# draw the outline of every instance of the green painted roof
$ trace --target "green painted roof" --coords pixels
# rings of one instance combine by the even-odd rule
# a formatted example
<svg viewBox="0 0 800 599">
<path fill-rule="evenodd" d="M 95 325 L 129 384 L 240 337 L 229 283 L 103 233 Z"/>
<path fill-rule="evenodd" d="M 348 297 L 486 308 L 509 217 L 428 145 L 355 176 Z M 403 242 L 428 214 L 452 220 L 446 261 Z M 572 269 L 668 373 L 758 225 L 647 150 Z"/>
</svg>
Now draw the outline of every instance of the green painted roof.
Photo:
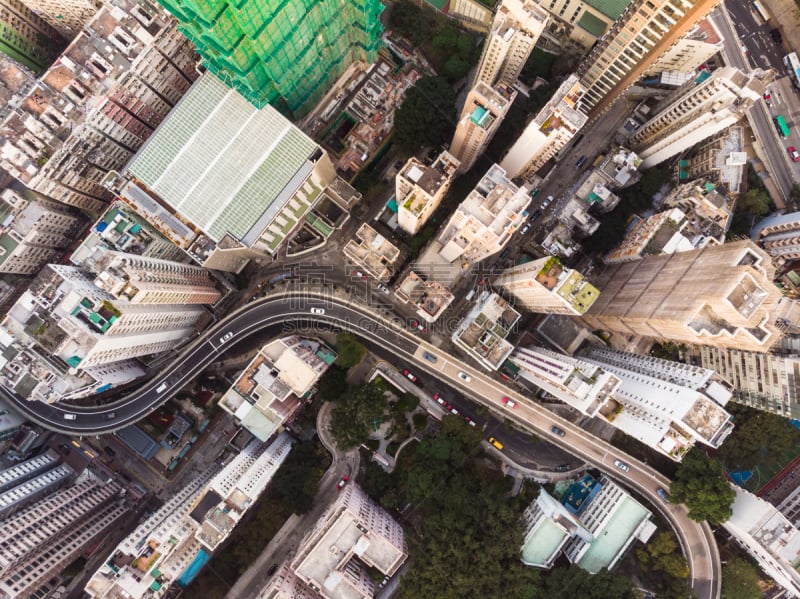
<svg viewBox="0 0 800 599">
<path fill-rule="evenodd" d="M 586 4 L 594 8 L 598 11 L 612 19 L 615 20 L 619 18 L 632 0 L 584 0 Z"/>
<path fill-rule="evenodd" d="M 608 24 L 590 12 L 584 12 L 576 24 L 578 26 L 585 30 L 599 39 L 605 32 Z"/>
<path fill-rule="evenodd" d="M 646 508 L 630 497 L 626 497 L 617 508 L 615 512 L 603 528 L 594 532 L 594 540 L 589 548 L 580 559 L 577 565 L 591 573 L 597 573 L 600 569 L 609 567 L 622 549 L 643 521 L 649 519 L 650 513 Z"/>
</svg>

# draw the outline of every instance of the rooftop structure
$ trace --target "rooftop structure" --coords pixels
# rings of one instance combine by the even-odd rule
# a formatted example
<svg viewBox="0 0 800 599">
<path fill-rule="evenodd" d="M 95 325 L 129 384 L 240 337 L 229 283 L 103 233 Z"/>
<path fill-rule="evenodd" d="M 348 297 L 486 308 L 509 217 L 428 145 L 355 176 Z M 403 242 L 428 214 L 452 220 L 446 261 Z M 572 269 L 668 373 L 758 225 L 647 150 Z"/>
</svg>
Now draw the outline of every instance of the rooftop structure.
<svg viewBox="0 0 800 599">
<path fill-rule="evenodd" d="M 736 498 L 732 506 L 732 517 L 722 525 L 734 538 L 758 563 L 763 570 L 792 596 L 800 596 L 800 574 L 797 569 L 800 558 L 800 531 L 782 514 L 772 505 L 737 486 L 731 485 L 736 493 Z"/>
<path fill-rule="evenodd" d="M 356 239 L 352 239 L 347 242 L 343 249 L 344 256 L 372 277 L 383 282 L 388 282 L 392 277 L 401 259 L 400 249 L 380 234 L 367 223 L 363 223 L 356 233 Z"/>
<path fill-rule="evenodd" d="M 93 214 L 99 213 L 113 197 L 106 185 L 109 174 L 123 167 L 176 103 L 198 75 L 195 68 L 196 58 L 193 47 L 177 30 L 175 21 L 156 5 L 127 0 L 117 0 L 102 6 L 92 0 L 28 0 L 25 4 L 72 40 L 64 52 L 19 102 L 17 110 L 9 111 L 3 123 L 3 138 L 0 144 L 0 166 L 35 191 Z"/>
<path fill-rule="evenodd" d="M 477 87 L 480 82 L 492 88 L 498 82 L 510 86 L 514 84 L 549 20 L 549 15 L 540 5 L 532 0 L 503 0 L 495 10 L 494 18 L 478 66 L 473 86 Z"/>
<path fill-rule="evenodd" d="M 288 434 L 281 434 L 270 444 L 251 442 L 223 469 L 217 472 L 213 467 L 201 473 L 176 493 L 160 508 L 154 512 L 114 549 L 88 582 L 84 590 L 94 599 L 116 599 L 122 597 L 137 599 L 161 596 L 175 582 L 186 587 L 213 551 L 230 535 L 232 530 L 264 490 L 291 450 L 292 442 Z"/>
<path fill-rule="evenodd" d="M 268 584 L 261 592 L 258 599 L 323 599 L 323 595 L 314 590 L 296 575 L 292 569 L 289 561 L 285 561 L 272 576 Z"/>
<path fill-rule="evenodd" d="M 495 164 L 487 172 L 456 210 L 448 222 L 444 225 L 437 238 L 440 248 L 437 252 L 447 263 L 460 264 L 462 272 L 491 255 L 502 250 L 525 219 L 524 211 L 530 201 L 529 192 L 524 186 L 520 187 L 511 182 L 503 168 Z"/>
<path fill-rule="evenodd" d="M 618 189 L 632 185 L 640 179 L 641 175 L 639 171 L 639 167 L 641 163 L 641 159 L 635 152 L 631 151 L 624 147 L 618 147 L 607 155 L 603 162 L 594 170 L 606 179 L 606 186 L 612 189 Z"/>
<path fill-rule="evenodd" d="M 505 340 L 522 315 L 516 310 L 504 299 L 495 293 L 484 291 L 453 333 L 452 339 L 455 344 L 466 351 L 468 355 L 490 370 L 495 370 L 499 369 L 514 349 L 513 345 Z"/>
<path fill-rule="evenodd" d="M 593 574 L 604 568 L 611 569 L 635 540 L 646 542 L 655 530 L 655 525 L 649 520 L 653 514 L 607 477 L 603 477 L 598 481 L 587 475 L 583 480 L 577 481 L 559 503 L 545 491 L 541 491 L 534 503 L 526 509 L 524 516 L 527 530 L 521 552 L 522 561 L 527 565 L 549 568 L 555 559 L 562 551 L 571 562 Z"/>
<path fill-rule="evenodd" d="M 680 88 L 663 103 L 667 105 L 635 132 L 629 142 L 641 157 L 643 169 L 650 168 L 708 138 L 726 129 L 741 119 L 753 103 L 761 99 L 768 85 L 774 78 L 774 72 L 758 70 L 746 74 L 733 67 L 724 67 L 716 70 L 709 78 L 701 76 Z"/>
<path fill-rule="evenodd" d="M 746 350 L 767 351 L 781 336 L 776 324 L 779 290 L 773 285 L 774 269 L 768 256 L 750 241 L 738 241 L 670 255 L 647 256 L 637 261 L 611 265 L 596 280 L 603 293 L 582 318 L 592 327 L 624 335 L 640 335 L 686 343 L 695 343 Z"/>
<path fill-rule="evenodd" d="M 549 101 L 529 124 L 499 164 L 511 178 L 521 177 L 529 179 L 550 159 L 558 153 L 568 143 L 587 121 L 587 117 L 577 109 L 585 89 L 574 75 L 567 78 Z"/>
<path fill-rule="evenodd" d="M 697 145 L 690 151 L 686 158 L 679 161 L 676 167 L 679 182 L 699 178 L 703 178 L 717 185 L 723 185 L 733 194 L 739 194 L 747 160 L 747 154 L 744 150 L 744 132 L 741 126 L 731 126 Z"/>
<path fill-rule="evenodd" d="M 687 0 L 678 6 L 670 0 L 654 0 L 649 2 L 625 3 L 624 10 L 612 27 L 594 47 L 578 68 L 577 74 L 586 91 L 582 101 L 581 109 L 593 116 L 603 112 L 660 59 L 667 54 L 678 40 L 693 31 L 695 25 L 716 6 L 715 0 Z"/>
<path fill-rule="evenodd" d="M 429 167 L 425 165 L 414 157 L 410 158 L 395 178 L 395 197 L 398 207 L 398 226 L 411 235 L 418 233 L 441 202 L 449 187 L 460 164 L 459 160 L 444 150 Z"/>
<path fill-rule="evenodd" d="M 374 596 L 374 583 L 368 573 L 368 568 L 374 568 L 387 575 L 393 575 L 407 558 L 403 529 L 386 511 L 375 503 L 356 484 L 348 484 L 302 540 L 291 565 L 296 575 L 314 590 L 327 599 L 358 599 Z"/>
<path fill-rule="evenodd" d="M 83 223 L 83 219 L 78 213 L 58 203 L 41 198 L 26 197 L 7 187 L 0 194 L 0 273 L 27 275 L 35 274 L 47 262 L 56 260 L 62 250 L 74 242 L 74 237 Z"/>
<path fill-rule="evenodd" d="M 186 225 L 195 227 L 219 247 L 221 263 L 216 262 L 210 250 L 201 259 L 207 266 L 229 270 L 225 253 L 244 258 L 244 263 L 236 261 L 234 270 L 240 270 L 251 255 L 272 255 L 288 235 L 300 225 L 322 190 L 336 176 L 330 160 L 322 149 L 269 105 L 260 110 L 253 107 L 238 92 L 229 89 L 212 74 L 206 73 L 192 88 L 127 167 L 127 173 L 160 198 Z M 154 221 L 145 203 L 139 213 Z"/>
<path fill-rule="evenodd" d="M 575 2 L 574 0 L 551 0 L 550 2 L 540 5 L 551 14 L 550 30 L 569 35 L 569 39 L 580 44 L 588 50 L 608 30 L 624 11 L 628 3 L 627 1 L 619 1 L 587 0 Z"/>
<path fill-rule="evenodd" d="M 535 312 L 567 314 L 584 314 L 600 294 L 600 291 L 588 282 L 580 272 L 563 266 L 558 258 L 550 257 L 536 260 L 515 266 L 506 270 L 495 280 L 494 285 L 502 288 L 513 296 L 525 309 Z"/>
<path fill-rule="evenodd" d="M 609 212 L 615 208 L 619 203 L 621 198 L 612 191 L 617 187 L 617 181 L 613 180 L 609 183 L 608 178 L 605 172 L 599 168 L 588 171 L 582 176 L 573 195 L 574 199 L 581 200 L 586 206 L 586 208 L 592 207 L 600 212 L 605 213 Z"/>
<path fill-rule="evenodd" d="M 239 422 L 261 441 L 266 441 L 278 430 L 282 423 L 289 419 L 302 404 L 302 399 L 308 394 L 336 357 L 335 352 L 318 342 L 293 335 L 273 341 L 263 346 L 219 401 L 219 406 L 236 417 Z"/>
<path fill-rule="evenodd" d="M 478 158 L 484 151 L 497 131 L 511 106 L 517 93 L 511 86 L 501 83 L 497 84 L 493 87 L 479 80 L 474 87 L 468 93 L 462 110 L 461 117 L 456 127 L 450 149 L 453 155 L 461 162 L 459 172 L 467 172 L 472 168 Z"/>
<path fill-rule="evenodd" d="M 299 0 L 292 0 L 275 5 L 266 4 L 260 0 L 228 1 L 209 4 L 196 0 L 159 0 L 180 23 L 182 32 L 196 45 L 206 67 L 259 108 L 272 104 L 299 117 L 315 105 L 330 87 L 353 63 L 360 61 L 370 64 L 375 61 L 380 44 L 382 4 L 377 0 L 341 4 L 332 0 L 309 3 Z"/>
<path fill-rule="evenodd" d="M 396 287 L 395 295 L 403 302 L 413 304 L 416 308 L 416 313 L 427 322 L 434 322 L 447 308 L 453 302 L 455 298 L 446 285 L 439 282 L 423 278 L 411 268 L 407 274 Z"/>
</svg>

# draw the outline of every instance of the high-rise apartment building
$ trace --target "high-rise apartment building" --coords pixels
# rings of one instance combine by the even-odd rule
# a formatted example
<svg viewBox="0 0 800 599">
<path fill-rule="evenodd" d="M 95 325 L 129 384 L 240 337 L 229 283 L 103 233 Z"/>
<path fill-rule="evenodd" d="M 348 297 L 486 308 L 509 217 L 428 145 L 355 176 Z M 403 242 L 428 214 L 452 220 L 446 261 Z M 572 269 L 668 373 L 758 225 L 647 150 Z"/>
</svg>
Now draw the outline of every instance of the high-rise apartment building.
<svg viewBox="0 0 800 599">
<path fill-rule="evenodd" d="M 115 0 L 97 11 L 84 29 L 23 99 L 18 108 L 9 114 L 2 123 L 3 137 L 0 141 L 0 166 L 35 191 L 93 214 L 101 212 L 113 197 L 107 186 L 107 178 L 112 171 L 119 171 L 131 158 L 198 76 L 194 49 L 176 28 L 176 22 L 156 5 L 132 0 Z M 53 0 L 50 24 L 66 22 L 72 9 L 81 2 Z"/>
<path fill-rule="evenodd" d="M 504 83 L 500 83 L 493 87 L 479 80 L 467 95 L 460 119 L 456 127 L 451 145 L 450 151 L 461 163 L 458 171 L 465 172 L 471 169 L 477 159 L 483 152 L 490 142 L 511 106 L 517 93 L 514 89 Z"/>
<path fill-rule="evenodd" d="M 744 150 L 744 129 L 740 126 L 732 126 L 698 144 L 684 155 L 676 167 L 677 174 L 679 181 L 703 178 L 717 185 L 723 185 L 733 194 L 739 194 L 747 162 L 747 154 Z"/>
<path fill-rule="evenodd" d="M 78 213 L 61 204 L 41 198 L 25 198 L 18 192 L 7 187 L 0 195 L 0 264 L 0 273 L 27 275 L 35 274 L 47 262 L 55 259 L 61 249 L 66 248 L 74 242 L 74 237 L 84 223 L 84 218 Z"/>
<path fill-rule="evenodd" d="M 746 74 L 733 67 L 723 67 L 715 71 L 711 76 L 706 78 L 702 75 L 679 89 L 665 101 L 666 106 L 648 121 L 629 139 L 629 143 L 642 159 L 642 169 L 656 165 L 703 140 L 724 130 L 741 119 L 753 104 L 762 97 L 768 83 L 772 81 L 774 73 L 757 70 Z"/>
<path fill-rule="evenodd" d="M 66 39 L 70 39 L 77 35 L 98 11 L 102 5 L 101 0 L 24 0 L 24 4 L 56 30 Z M 141 11 L 146 14 L 146 9 L 142 8 Z"/>
<path fill-rule="evenodd" d="M 430 166 L 424 164 L 415 157 L 411 157 L 397 174 L 395 178 L 395 197 L 398 208 L 397 216 L 398 220 L 398 226 L 404 231 L 413 235 L 419 232 L 428 219 L 439 205 L 447 192 L 460 164 L 459 160 L 447 151 L 443 151 Z"/>
<path fill-rule="evenodd" d="M 495 280 L 494 285 L 502 288 L 516 299 L 520 306 L 533 312 L 580 315 L 588 310 L 600 294 L 599 290 L 586 280 L 579 271 L 565 267 L 557 257 L 546 257 L 512 267 L 506 270 Z"/>
<path fill-rule="evenodd" d="M 590 347 L 576 358 L 537 348 L 517 348 L 510 360 L 520 367 L 520 375 L 588 416 L 599 416 L 616 428 L 676 461 L 680 461 L 696 441 L 717 449 L 734 428 L 730 416 L 723 407 L 731 397 L 729 385 L 711 370 L 598 347 Z"/>
<path fill-rule="evenodd" d="M 36 14 L 20 0 L 0 0 L 0 51 L 37 73 L 41 73 L 48 68 L 58 55 L 66 47 L 67 42 L 56 29 L 50 26 L 46 21 Z"/>
<path fill-rule="evenodd" d="M 380 44 L 382 3 L 378 0 L 356 0 L 347 2 L 291 0 L 277 3 L 266 0 L 225 1 L 209 3 L 198 0 L 158 0 L 180 23 L 180 29 L 196 46 L 207 68 L 227 84 L 234 87 L 259 109 L 270 103 L 282 111 L 289 110 L 296 118 L 308 111 L 347 68 L 356 61 L 374 63 Z"/>
<path fill-rule="evenodd" d="M 514 346 L 506 339 L 522 315 L 509 302 L 495 293 L 484 291 L 467 314 L 461 321 L 452 335 L 454 344 L 466 351 L 468 355 L 485 367 L 494 370 L 499 369 L 513 350 Z"/>
<path fill-rule="evenodd" d="M 623 335 L 639 335 L 683 343 L 711 345 L 717 347 L 766 352 L 782 335 L 776 326 L 777 315 L 776 310 L 780 293 L 773 283 L 774 268 L 768 255 L 748 240 L 668 255 L 647 256 L 637 261 L 611 265 L 598 276 L 596 282 L 602 293 L 583 318 L 593 328 Z"/>
<path fill-rule="evenodd" d="M 786 214 L 773 215 L 761 220 L 753 230 L 751 236 L 765 251 L 776 259 L 793 260 L 800 259 L 800 212 L 794 212 Z"/>
<path fill-rule="evenodd" d="M 473 86 L 481 82 L 491 87 L 499 82 L 511 87 L 515 82 L 548 22 L 549 16 L 538 3 L 532 0 L 502 0 L 495 12 L 491 30 L 486 39 L 478 66 Z"/>
<path fill-rule="evenodd" d="M 684 36 L 674 41 L 671 47 L 648 66 L 643 75 L 656 75 L 665 72 L 692 73 L 713 56 L 721 51 L 723 47 L 723 38 L 710 19 L 705 18 L 700 21 Z"/>
<path fill-rule="evenodd" d="M 377 569 L 383 574 L 391 576 L 398 570 L 408 556 L 402 527 L 383 509 L 355 484 L 348 484 L 302 540 L 291 564 L 296 576 L 326 599 L 366 599 L 374 596 L 375 586 L 368 569 Z"/>
<path fill-rule="evenodd" d="M 516 142 L 509 150 L 500 164 L 511 178 L 521 177 L 529 178 L 568 143 L 587 121 L 587 116 L 578 110 L 578 105 L 584 93 L 585 89 L 576 76 L 572 75 L 565 80 L 550 100 L 527 126 Z"/>
<path fill-rule="evenodd" d="M 602 113 L 631 85 L 650 69 L 652 64 L 663 56 L 686 34 L 718 4 L 718 0 L 633 0 L 611 28 L 595 46 L 579 67 L 577 74 L 586 91 L 581 101 L 581 110 L 593 115 Z"/>
</svg>

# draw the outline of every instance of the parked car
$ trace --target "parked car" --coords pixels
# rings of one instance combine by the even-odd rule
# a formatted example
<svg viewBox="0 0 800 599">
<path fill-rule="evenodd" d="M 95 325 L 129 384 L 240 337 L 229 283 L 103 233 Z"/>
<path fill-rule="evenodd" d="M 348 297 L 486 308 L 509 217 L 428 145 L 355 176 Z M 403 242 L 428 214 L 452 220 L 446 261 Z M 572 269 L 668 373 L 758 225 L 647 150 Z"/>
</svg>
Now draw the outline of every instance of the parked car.
<svg viewBox="0 0 800 599">
<path fill-rule="evenodd" d="M 542 213 L 542 209 L 541 208 L 534 211 L 534 212 L 529 220 L 529 224 L 533 224 L 538 218 L 541 214 Z"/>
<path fill-rule="evenodd" d="M 451 405 L 449 408 L 450 413 L 454 415 L 459 415 L 460 413 L 456 407 Z"/>
<path fill-rule="evenodd" d="M 561 437 L 564 437 L 566 433 L 563 430 L 556 426 L 551 426 L 551 432 Z"/>
<path fill-rule="evenodd" d="M 765 101 L 768 106 L 772 106 L 772 97 L 770 92 L 766 91 L 763 95 L 763 97 Z"/>
<path fill-rule="evenodd" d="M 562 464 L 560 465 L 555 467 L 555 471 L 560 472 L 564 472 L 570 470 L 571 468 L 570 464 Z"/>
<path fill-rule="evenodd" d="M 787 151 L 794 162 L 799 162 L 800 160 L 800 152 L 793 146 L 787 147 Z"/>
<path fill-rule="evenodd" d="M 531 225 L 530 224 L 526 224 L 521 230 L 521 235 L 525 235 L 529 230 Z"/>
<path fill-rule="evenodd" d="M 358 270 L 357 270 L 352 274 L 356 277 L 362 279 L 367 279 L 367 277 L 362 271 Z"/>
<path fill-rule="evenodd" d="M 505 406 L 513 409 L 516 408 L 517 404 L 516 402 L 508 397 L 504 396 L 502 400 L 502 402 Z"/>
<path fill-rule="evenodd" d="M 466 382 L 470 382 L 471 381 L 471 377 L 466 373 L 462 371 L 458 371 L 458 377 L 464 381 Z"/>
<path fill-rule="evenodd" d="M 384 284 L 380 283 L 377 286 L 377 287 L 381 292 L 385 294 L 389 294 L 391 292 L 390 291 Z"/>
<path fill-rule="evenodd" d="M 627 472 L 631 469 L 630 468 L 626 463 L 619 460 L 615 460 L 614 465 L 621 470 Z"/>
<path fill-rule="evenodd" d="M 436 402 L 444 408 L 447 409 L 449 408 L 449 404 L 440 396 L 438 394 L 434 394 L 434 398 Z"/>
<path fill-rule="evenodd" d="M 546 208 L 551 204 L 554 199 L 553 195 L 549 195 L 542 203 L 540 208 L 542 209 L 542 210 Z"/>
<path fill-rule="evenodd" d="M 503 449 L 503 444 L 493 437 L 489 437 L 488 442 L 496 448 L 496 449 L 501 450 Z"/>
<path fill-rule="evenodd" d="M 587 156 L 584 155 L 580 157 L 576 163 L 576 168 L 579 168 L 583 166 L 587 160 Z"/>
<path fill-rule="evenodd" d="M 477 425 L 476 422 L 469 417 L 467 416 L 465 416 L 465 420 L 469 426 L 474 427 L 478 426 Z"/>
<path fill-rule="evenodd" d="M 345 474 L 337 484 L 337 489 L 342 490 L 349 480 L 349 477 Z"/>
<path fill-rule="evenodd" d="M 407 369 L 406 369 L 404 370 L 403 371 L 403 375 L 407 377 L 410 380 L 415 383 L 418 381 L 417 377 Z"/>
<path fill-rule="evenodd" d="M 267 571 L 267 576 L 271 576 L 276 572 L 278 568 L 278 564 L 277 563 L 273 563 L 269 568 Z"/>
<path fill-rule="evenodd" d="M 414 319 L 411 323 L 411 327 L 416 329 L 422 332 L 426 332 L 426 329 L 424 325 L 420 322 Z"/>
</svg>

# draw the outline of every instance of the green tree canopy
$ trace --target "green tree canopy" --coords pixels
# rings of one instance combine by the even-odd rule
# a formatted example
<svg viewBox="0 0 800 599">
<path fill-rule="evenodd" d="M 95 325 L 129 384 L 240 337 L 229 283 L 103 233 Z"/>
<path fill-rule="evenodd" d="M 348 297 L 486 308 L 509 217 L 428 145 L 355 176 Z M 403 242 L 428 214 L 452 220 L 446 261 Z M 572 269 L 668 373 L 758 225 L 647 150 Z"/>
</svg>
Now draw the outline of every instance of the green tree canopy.
<svg viewBox="0 0 800 599">
<path fill-rule="evenodd" d="M 329 367 L 317 383 L 317 390 L 322 399 L 329 401 L 336 401 L 347 393 L 349 387 L 346 377 L 346 370 L 335 365 Z"/>
<path fill-rule="evenodd" d="M 696 521 L 706 520 L 713 525 L 718 525 L 726 521 L 731 515 L 731 506 L 735 498 L 735 493 L 724 476 L 720 462 L 707 456 L 700 448 L 694 447 L 686 455 L 677 470 L 676 476 L 670 488 L 670 502 L 675 503 L 684 503 L 689 509 L 689 517 Z"/>
<path fill-rule="evenodd" d="M 408 39 L 416 46 L 419 46 L 430 39 L 436 26 L 436 21 L 435 14 L 429 10 L 425 10 L 419 6 L 406 0 L 402 0 L 391 5 L 390 23 L 402 36 Z"/>
<path fill-rule="evenodd" d="M 670 532 L 664 531 L 657 534 L 644 546 L 636 549 L 636 557 L 643 570 L 654 570 L 659 571 L 670 577 L 684 579 L 689 576 L 689 569 L 688 562 L 682 554 L 674 535 Z"/>
<path fill-rule="evenodd" d="M 275 474 L 271 482 L 271 487 L 283 501 L 292 506 L 295 512 L 300 514 L 308 512 L 311 508 L 318 488 L 319 482 L 325 470 L 330 465 L 330 456 L 319 443 L 307 441 L 295 444 L 284 462 Z"/>
<path fill-rule="evenodd" d="M 742 202 L 744 208 L 751 214 L 757 216 L 763 216 L 770 213 L 771 209 L 771 200 L 769 196 L 765 191 L 758 189 L 749 189 L 742 197 L 740 201 Z"/>
<path fill-rule="evenodd" d="M 735 416 L 736 428 L 720 449 L 718 455 L 729 470 L 753 468 L 759 462 L 785 453 L 800 444 L 800 432 L 784 417 L 761 411 L 735 406 L 731 408 Z"/>
<path fill-rule="evenodd" d="M 735 557 L 727 560 L 722 567 L 722 599 L 758 599 L 762 596 L 759 584 L 759 573 L 757 567 L 744 559 Z"/>
<path fill-rule="evenodd" d="M 444 77 L 424 77 L 408 90 L 402 103 L 395 113 L 395 142 L 409 152 L 414 152 L 423 147 L 430 146 L 437 147 L 450 139 L 455 128 L 456 122 L 455 100 L 457 95 Z"/>
<path fill-rule="evenodd" d="M 577 597 L 589 599 L 634 599 L 638 596 L 634 591 L 631 580 L 624 576 L 615 575 L 604 569 L 593 575 L 575 565 L 571 564 L 568 568 L 555 568 L 548 573 L 544 585 L 546 592 L 542 596 L 551 599 L 573 599 Z"/>
<path fill-rule="evenodd" d="M 334 363 L 341 368 L 346 369 L 356 365 L 361 361 L 366 353 L 366 348 L 352 335 L 348 333 L 341 333 L 337 335 L 336 348 L 338 355 Z"/>
<path fill-rule="evenodd" d="M 331 416 L 330 429 L 338 445 L 344 449 L 351 449 L 357 447 L 366 441 L 372 431 L 384 421 L 388 405 L 385 393 L 374 384 L 366 384 L 358 387 L 339 401 Z"/>
</svg>

